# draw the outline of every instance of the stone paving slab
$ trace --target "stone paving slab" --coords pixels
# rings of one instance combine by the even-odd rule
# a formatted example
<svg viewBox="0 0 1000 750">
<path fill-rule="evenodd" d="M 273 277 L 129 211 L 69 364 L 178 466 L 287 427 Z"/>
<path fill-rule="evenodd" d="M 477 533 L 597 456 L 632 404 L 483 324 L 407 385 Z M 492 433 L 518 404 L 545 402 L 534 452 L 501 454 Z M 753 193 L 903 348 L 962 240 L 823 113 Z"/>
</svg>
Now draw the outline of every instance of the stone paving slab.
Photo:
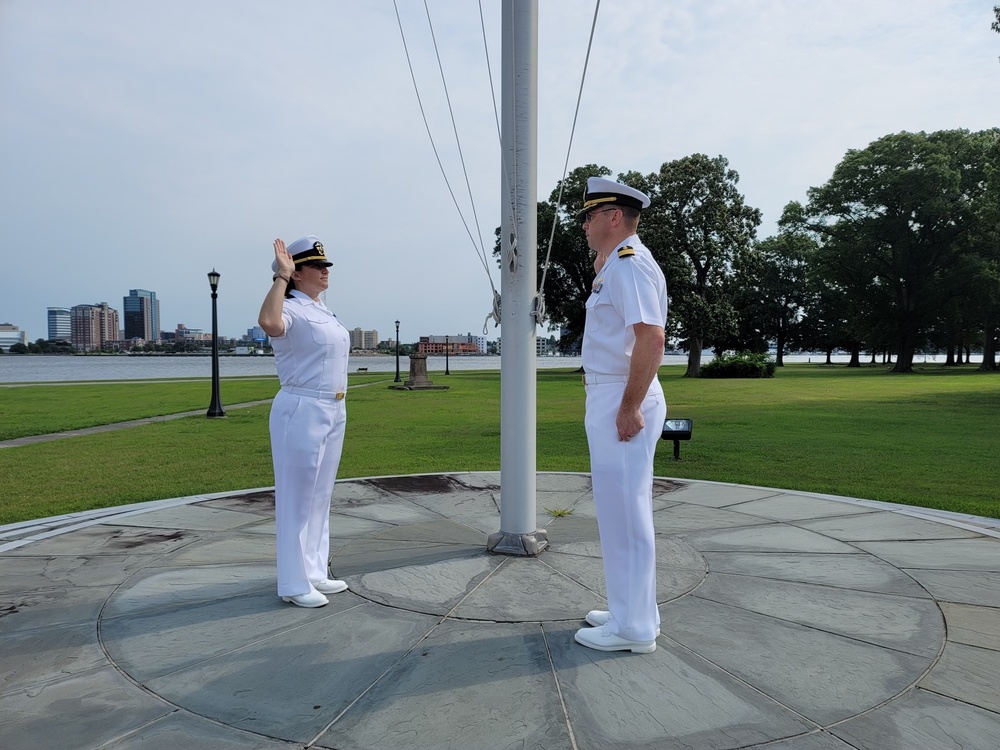
<svg viewBox="0 0 1000 750">
<path fill-rule="evenodd" d="M 807 731 L 815 726 L 717 666 L 668 641 L 647 657 L 614 655 L 575 647 L 570 637 L 573 629 L 557 630 L 545 628 L 562 691 L 580 748 L 704 748 L 736 748 Z"/>
<path fill-rule="evenodd" d="M 1000 683 L 997 678 L 1000 673 L 1000 652 L 990 649 L 949 642 L 946 646 L 940 659 L 920 682 L 919 687 L 943 694 L 1000 714 Z"/>
<path fill-rule="evenodd" d="M 412 750 L 434 750 L 455 745 L 456 738 L 461 738 L 461 747 L 483 749 L 512 747 L 511 734 L 516 733 L 516 746 L 571 750 L 573 746 L 548 661 L 543 631 L 538 625 L 466 623 L 451 620 L 433 629 L 414 649 L 406 653 L 326 731 L 318 738 L 317 747 L 338 750 L 342 748 L 397 747 Z"/>
<path fill-rule="evenodd" d="M 977 571 L 966 571 L 911 569 L 901 571 L 914 579 L 939 601 L 982 605 L 989 607 L 1000 608 L 1000 573 Z"/>
<path fill-rule="evenodd" d="M 717 551 L 750 551 L 828 553 L 850 554 L 857 552 L 856 548 L 808 530 L 782 524 L 774 523 L 770 525 L 719 531 L 708 531 L 684 534 L 686 540 L 702 552 Z"/>
<path fill-rule="evenodd" d="M 101 525 L 89 526 L 79 530 L 54 536 L 7 552 L 4 554 L 37 556 L 54 555 L 77 556 L 99 556 L 103 555 L 120 556 L 124 553 L 148 555 L 161 555 L 172 551 L 197 538 L 194 533 L 181 529 L 170 530 L 120 527 L 111 522 Z"/>
<path fill-rule="evenodd" d="M 540 621 L 567 619 L 579 621 L 581 612 L 585 613 L 600 603 L 595 597 L 593 589 L 567 576 L 562 575 L 555 569 L 545 564 L 537 565 L 528 560 L 506 559 L 492 574 L 487 584 L 475 588 L 453 611 L 453 616 L 465 619 L 490 620 L 501 622 Z"/>
<path fill-rule="evenodd" d="M 106 619 L 102 625 L 102 633 L 109 654 L 116 664 L 139 681 L 143 682 L 191 667 L 207 660 L 223 657 L 236 651 L 248 644 L 262 642 L 313 622 L 317 616 L 315 611 L 299 608 L 287 614 L 288 607 L 282 605 L 272 591 L 251 593 L 230 599 L 195 601 L 183 608 L 153 611 Z M 329 617 L 349 608 L 366 603 L 356 595 L 334 598 L 322 611 L 322 616 Z"/>
<path fill-rule="evenodd" d="M 217 750 L 295 750 L 296 745 L 284 741 L 274 740 L 218 724 L 184 711 L 177 710 L 167 716 L 153 721 L 102 747 L 101 750 L 186 750 L 195 748 Z"/>
<path fill-rule="evenodd" d="M 273 538 L 273 524 L 270 536 L 261 534 L 254 528 L 241 527 L 239 535 L 229 535 L 221 537 L 211 537 L 192 542 L 163 560 L 150 563 L 152 565 L 174 566 L 179 565 L 212 565 L 224 561 L 229 563 L 272 562 L 276 556 L 276 542 Z M 340 546 L 335 541 L 331 541 L 331 551 Z"/>
<path fill-rule="evenodd" d="M 484 556 L 479 549 L 463 548 L 460 555 L 452 548 L 435 548 L 446 550 L 448 556 L 440 556 L 423 564 L 401 565 L 393 567 L 375 566 L 372 572 L 353 576 L 354 590 L 370 600 L 391 607 L 397 607 L 436 616 L 445 616 L 467 598 L 473 590 L 495 571 L 505 561 Z M 360 569 L 367 568 L 363 560 L 357 564 Z M 343 572 L 350 575 L 351 567 Z"/>
<path fill-rule="evenodd" d="M 8 694 L 15 691 L 41 691 L 47 685 L 61 681 L 71 676 L 90 672 L 106 665 L 106 657 L 97 640 L 95 623 L 81 625 L 49 627 L 4 635 L 2 669 L 0 673 L 0 694 Z"/>
<path fill-rule="evenodd" d="M 877 709 L 832 728 L 830 731 L 856 747 L 874 750 L 990 750 L 997 747 L 997 739 L 1000 735 L 1000 715 L 923 690 L 912 690 L 903 696 Z"/>
<path fill-rule="evenodd" d="M 229 598 L 244 596 L 249 592 L 274 590 L 274 572 L 272 564 L 222 564 L 208 567 L 182 568 L 151 567 L 137 574 L 108 600 L 101 617 L 108 619 L 126 615 L 136 615 L 150 611 L 168 611 L 185 608 L 207 601 L 217 601 Z"/>
<path fill-rule="evenodd" d="M 898 541 L 928 539 L 971 538 L 978 536 L 975 532 L 954 526 L 928 521 L 897 513 L 873 511 L 863 515 L 854 515 L 838 518 L 801 521 L 795 525 L 831 536 L 842 541 Z"/>
<path fill-rule="evenodd" d="M 820 731 L 769 744 L 765 746 L 755 746 L 761 750 L 856 750 L 855 746 L 846 743 L 825 731 Z"/>
<path fill-rule="evenodd" d="M 39 588 L 20 588 L 0 593 L 0 639 L 10 634 L 40 628 L 88 623 L 95 627 L 105 602 L 114 591 L 114 587 L 95 587 L 54 586 L 49 584 Z"/>
<path fill-rule="evenodd" d="M 330 615 L 316 609 L 312 622 L 286 631 L 281 637 L 252 642 L 235 651 L 144 683 L 149 689 L 173 703 L 237 728 L 299 743 L 309 743 L 422 638 L 440 619 L 395 609 L 390 617 L 379 605 L 367 604 Z"/>
<path fill-rule="evenodd" d="M 821 726 L 845 719 L 893 697 L 919 679 L 932 663 L 931 659 L 902 653 L 734 607 L 702 600 L 695 596 L 675 602 L 661 611 L 661 629 L 668 639 L 679 643 Z"/>
<path fill-rule="evenodd" d="M 441 514 L 432 512 L 415 503 L 400 498 L 392 498 L 384 502 L 367 502 L 363 505 L 353 506 L 338 505 L 337 515 L 359 518 L 391 525 L 404 525 L 424 523 L 437 521 L 445 518 Z"/>
<path fill-rule="evenodd" d="M 697 597 L 735 606 L 753 612 L 845 636 L 869 643 L 929 658 L 935 657 L 945 636 L 944 622 L 936 603 L 926 599 L 892 596 L 800 583 L 722 574 L 713 572 L 696 592 Z"/>
<path fill-rule="evenodd" d="M 0 738 L 4 750 L 37 750 L 41 747 L 71 750 L 97 747 L 173 712 L 173 708 L 154 696 L 139 689 L 110 665 L 100 669 L 73 675 L 59 681 L 0 695 Z"/>
<path fill-rule="evenodd" d="M 728 485 L 710 482 L 692 482 L 686 484 L 677 491 L 673 499 L 680 502 L 720 508 L 737 505 L 749 501 L 774 496 L 777 492 L 771 489 Z"/>
<path fill-rule="evenodd" d="M 657 530 L 661 533 L 676 533 L 709 529 L 719 529 L 772 524 L 771 520 L 727 509 L 718 509 L 708 506 L 681 504 L 673 504 L 669 507 L 655 512 L 654 517 Z"/>
<path fill-rule="evenodd" d="M 140 509 L 79 515 L 63 526 L 45 521 L 1 533 L 21 546 L 0 545 L 0 747 L 119 748 L 132 749 L 316 747 L 336 750 L 508 748 L 747 750 L 995 750 L 1000 724 L 995 674 L 1000 673 L 1000 542 L 989 519 L 953 519 L 862 501 L 760 488 L 657 478 L 654 497 L 662 635 L 653 654 L 604 653 L 582 648 L 571 639 L 586 610 L 606 602 L 600 548 L 588 475 L 539 474 L 537 523 L 549 530 L 550 547 L 536 559 L 486 554 L 484 536 L 500 528 L 498 472 L 368 478 L 338 482 L 331 518 L 333 570 L 352 586 L 321 609 L 301 609 L 279 602 L 274 586 L 273 493 L 270 487 L 161 501 Z"/>
<path fill-rule="evenodd" d="M 431 522 L 410 524 L 383 530 L 378 532 L 374 537 L 383 540 L 411 541 L 433 543 L 443 543 L 485 547 L 488 535 L 466 526 L 447 520 L 439 519 Z"/>
<path fill-rule="evenodd" d="M 734 506 L 727 506 L 730 510 L 778 521 L 797 521 L 805 519 L 812 519 L 853 515 L 875 512 L 871 509 L 836 501 L 817 499 L 813 497 L 788 493 L 783 493 L 775 496 L 744 502 Z"/>
<path fill-rule="evenodd" d="M 878 593 L 930 598 L 930 594 L 910 576 L 885 562 L 871 556 L 862 554 L 831 554 L 709 551 L 702 553 L 713 571 L 766 578 L 847 588 Z"/>
<path fill-rule="evenodd" d="M 1000 652 L 1000 609 L 992 607 L 981 607 L 943 602 L 939 605 L 945 617 L 949 641 L 989 649 Z M 998 690 L 1000 690 L 1000 680 L 998 680 Z"/>
<path fill-rule="evenodd" d="M 900 568 L 944 569 L 953 570 L 978 570 L 1000 572 L 1000 552 L 995 539 L 980 536 L 972 539 L 958 539 L 890 542 L 867 542 L 857 543 L 858 547 Z"/>
<path fill-rule="evenodd" d="M 197 531 L 228 530 L 260 522 L 259 515 L 238 511 L 199 505 L 189 505 L 155 511 L 144 514 L 115 520 L 116 525 L 149 528 L 185 529 Z"/>
<path fill-rule="evenodd" d="M 497 520 L 499 513 L 499 491 L 486 489 L 473 492 L 463 492 L 454 497 L 450 495 L 427 495 L 409 498 L 412 502 L 453 521 L 467 526 L 488 535 L 498 530 Z"/>
<path fill-rule="evenodd" d="M 82 588 L 106 586 L 119 583 L 155 560 L 157 556 L 118 554 L 97 555 L 29 554 L 41 552 L 42 546 L 35 544 L 11 551 L 2 557 L 3 578 L 0 590 L 4 593 L 27 591 L 48 588 Z"/>
</svg>

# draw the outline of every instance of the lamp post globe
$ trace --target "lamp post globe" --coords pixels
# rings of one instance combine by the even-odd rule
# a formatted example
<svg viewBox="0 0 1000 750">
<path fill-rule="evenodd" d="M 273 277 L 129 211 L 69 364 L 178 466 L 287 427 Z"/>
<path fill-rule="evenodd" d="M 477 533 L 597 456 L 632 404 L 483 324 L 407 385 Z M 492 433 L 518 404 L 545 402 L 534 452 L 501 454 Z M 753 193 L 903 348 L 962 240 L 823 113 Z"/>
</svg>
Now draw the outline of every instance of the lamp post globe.
<svg viewBox="0 0 1000 750">
<path fill-rule="evenodd" d="M 207 414 L 207 418 L 226 417 L 222 407 L 219 390 L 219 361 L 218 338 L 217 307 L 217 291 L 221 275 L 213 267 L 213 271 L 208 273 L 208 277 L 211 289 L 212 310 L 212 393 L 210 405 Z"/>
<path fill-rule="evenodd" d="M 395 343 L 396 365 L 396 369 L 394 382 L 401 382 L 400 373 L 400 363 L 399 356 L 400 352 L 399 333 L 400 322 L 397 318 L 395 321 Z"/>
</svg>

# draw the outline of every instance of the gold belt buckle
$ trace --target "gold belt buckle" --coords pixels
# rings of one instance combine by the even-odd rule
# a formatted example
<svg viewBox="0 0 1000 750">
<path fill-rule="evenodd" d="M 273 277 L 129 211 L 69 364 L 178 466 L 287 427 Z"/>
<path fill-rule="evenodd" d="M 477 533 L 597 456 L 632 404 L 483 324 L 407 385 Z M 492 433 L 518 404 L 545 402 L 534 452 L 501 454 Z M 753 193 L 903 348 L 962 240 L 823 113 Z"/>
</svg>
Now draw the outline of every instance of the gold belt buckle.
<svg viewBox="0 0 1000 750">
<path fill-rule="evenodd" d="M 345 399 L 346 393 L 344 392 L 337 392 L 335 395 L 335 400 L 340 401 Z"/>
</svg>

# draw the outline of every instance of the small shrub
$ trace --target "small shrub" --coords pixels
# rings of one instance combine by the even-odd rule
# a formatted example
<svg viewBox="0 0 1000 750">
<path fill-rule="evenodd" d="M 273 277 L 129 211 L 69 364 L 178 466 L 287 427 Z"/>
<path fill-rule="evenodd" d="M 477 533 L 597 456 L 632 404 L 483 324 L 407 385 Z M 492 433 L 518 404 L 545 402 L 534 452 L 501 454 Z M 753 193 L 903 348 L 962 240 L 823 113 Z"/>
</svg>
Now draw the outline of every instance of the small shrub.
<svg viewBox="0 0 1000 750">
<path fill-rule="evenodd" d="M 702 366 L 700 370 L 700 377 L 713 378 L 766 378 L 773 377 L 775 364 L 765 353 L 740 352 L 733 354 L 725 354 Z"/>
</svg>

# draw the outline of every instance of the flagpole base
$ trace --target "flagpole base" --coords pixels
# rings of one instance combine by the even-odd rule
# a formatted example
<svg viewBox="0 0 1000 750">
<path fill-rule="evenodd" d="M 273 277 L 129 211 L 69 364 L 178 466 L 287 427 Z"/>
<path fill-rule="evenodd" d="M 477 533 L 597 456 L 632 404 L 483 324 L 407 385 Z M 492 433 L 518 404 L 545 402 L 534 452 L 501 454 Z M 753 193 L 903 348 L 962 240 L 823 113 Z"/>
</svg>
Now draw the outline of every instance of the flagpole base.
<svg viewBox="0 0 1000 750">
<path fill-rule="evenodd" d="M 487 551 L 496 554 L 501 554 L 523 556 L 538 556 L 548 545 L 547 531 L 543 529 L 537 529 L 532 533 L 520 534 L 501 531 L 489 535 L 487 545 Z"/>
</svg>

